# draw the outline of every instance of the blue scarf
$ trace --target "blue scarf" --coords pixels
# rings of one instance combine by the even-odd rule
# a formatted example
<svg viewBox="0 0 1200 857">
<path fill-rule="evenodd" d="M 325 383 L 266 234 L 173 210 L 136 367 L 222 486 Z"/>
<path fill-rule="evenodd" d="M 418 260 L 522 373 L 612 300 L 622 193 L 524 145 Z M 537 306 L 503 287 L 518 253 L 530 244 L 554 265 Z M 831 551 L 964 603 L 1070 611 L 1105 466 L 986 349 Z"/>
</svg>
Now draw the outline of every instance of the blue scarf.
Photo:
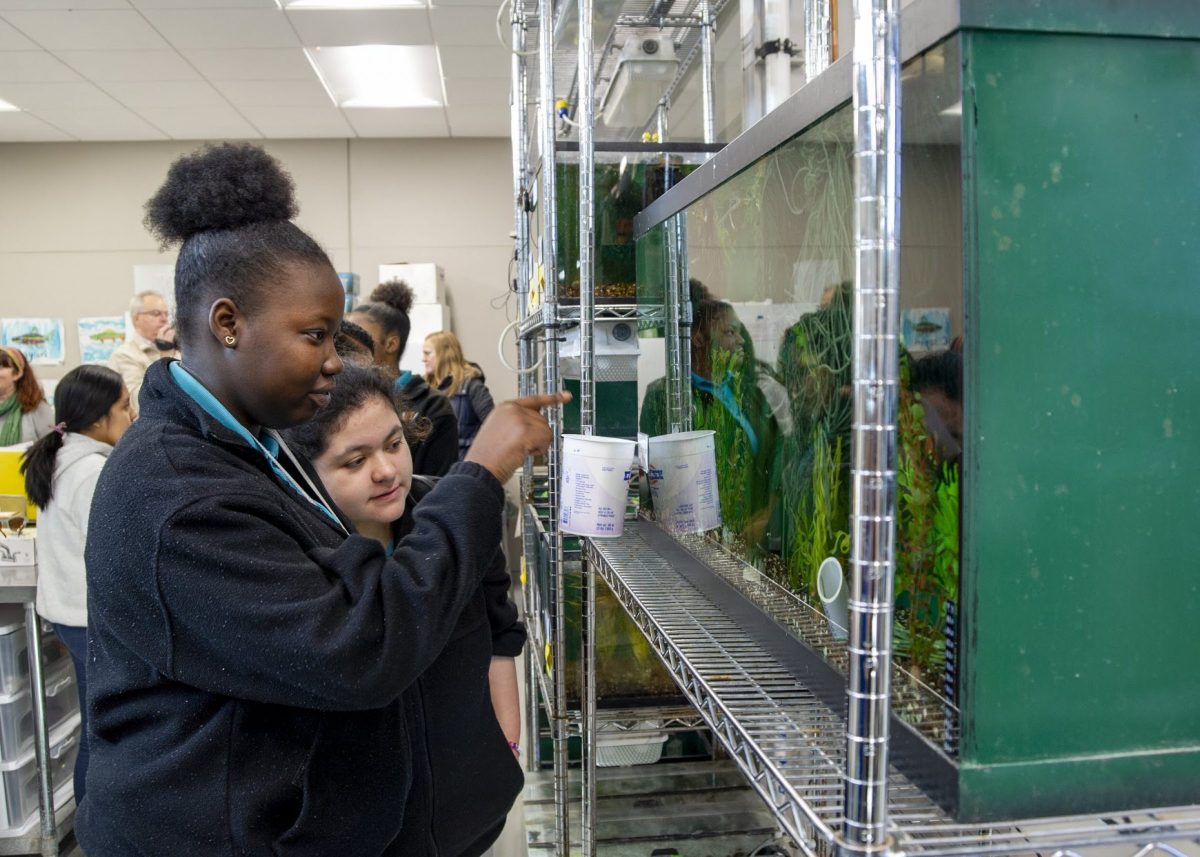
<svg viewBox="0 0 1200 857">
<path fill-rule="evenodd" d="M 756 434 L 750 422 L 741 409 L 736 400 L 732 382 L 734 375 L 728 373 L 719 386 L 711 381 L 700 376 L 693 372 L 691 377 L 693 385 L 696 389 L 710 394 L 720 402 L 746 433 L 753 455 L 758 453 L 759 442 Z"/>
</svg>

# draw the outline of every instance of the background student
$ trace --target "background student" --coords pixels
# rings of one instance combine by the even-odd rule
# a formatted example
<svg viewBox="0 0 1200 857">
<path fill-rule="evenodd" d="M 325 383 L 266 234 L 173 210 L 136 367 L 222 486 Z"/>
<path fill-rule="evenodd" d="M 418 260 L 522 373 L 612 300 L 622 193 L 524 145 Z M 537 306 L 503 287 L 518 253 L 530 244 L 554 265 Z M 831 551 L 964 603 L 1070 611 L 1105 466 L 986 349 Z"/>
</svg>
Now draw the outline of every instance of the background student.
<svg viewBox="0 0 1200 857">
<path fill-rule="evenodd" d="M 482 372 L 476 364 L 466 362 L 458 337 L 450 331 L 438 331 L 426 337 L 423 348 L 423 358 L 427 381 L 450 400 L 457 420 L 458 440 L 458 454 L 460 461 L 466 456 L 481 425 L 493 408 L 493 400 L 486 386 Z"/>
<path fill-rule="evenodd" d="M 24 353 L 13 347 L 0 347 L 0 447 L 31 442 L 50 433 L 54 424 L 53 408 L 47 400 Z"/>
</svg>

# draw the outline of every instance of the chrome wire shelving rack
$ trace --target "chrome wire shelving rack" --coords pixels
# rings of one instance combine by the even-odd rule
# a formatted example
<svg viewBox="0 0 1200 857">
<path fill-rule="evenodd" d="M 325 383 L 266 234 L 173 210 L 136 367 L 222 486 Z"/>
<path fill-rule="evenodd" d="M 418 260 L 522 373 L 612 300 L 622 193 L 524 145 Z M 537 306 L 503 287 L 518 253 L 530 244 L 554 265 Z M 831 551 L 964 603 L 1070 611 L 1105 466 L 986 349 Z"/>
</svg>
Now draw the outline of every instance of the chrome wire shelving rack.
<svg viewBox="0 0 1200 857">
<path fill-rule="evenodd" d="M 580 338 L 581 432 L 591 434 L 595 419 L 594 328 L 596 320 L 623 320 L 640 326 L 670 326 L 677 305 L 596 305 L 592 247 L 595 171 L 597 90 L 610 84 L 621 36 L 644 26 L 669 29 L 686 54 L 673 91 L 693 57 L 700 56 L 704 141 L 711 151 L 714 141 L 712 37 L 717 9 L 710 0 L 567 0 L 513 1 L 511 11 L 512 82 L 511 99 L 519 383 L 521 395 L 560 389 L 559 340 L 564 329 L 578 326 Z M 566 563 L 570 560 L 558 524 L 562 413 L 556 408 L 548 415 L 554 438 L 542 469 L 527 461 L 522 475 L 525 606 L 533 656 L 528 658 L 526 732 L 534 749 L 527 755 L 531 769 L 538 767 L 539 696 L 550 724 L 555 802 L 556 854 L 566 857 L 570 850 L 570 805 L 581 805 L 582 851 L 586 856 L 595 853 L 596 739 L 599 728 L 628 730 L 640 722 L 653 721 L 659 730 L 697 727 L 702 722 L 696 712 L 679 706 L 598 712 L 595 683 L 595 580 L 582 571 L 580 701 L 575 711 L 569 704 L 566 683 Z M 556 155 L 564 141 L 579 152 L 579 303 L 559 302 L 557 276 Z M 582 743 L 582 793 L 570 794 L 568 741 L 577 734 Z M 656 141 L 664 143 L 670 90 L 656 112 Z M 547 586 L 540 585 L 541 571 L 530 562 L 543 553 L 548 566 Z M 593 26 L 598 20 L 603 29 L 599 54 Z M 531 307 L 530 290 L 537 290 L 541 303 Z M 608 146 L 629 137 L 619 134 Z M 558 98 L 568 105 L 560 113 Z"/>
</svg>

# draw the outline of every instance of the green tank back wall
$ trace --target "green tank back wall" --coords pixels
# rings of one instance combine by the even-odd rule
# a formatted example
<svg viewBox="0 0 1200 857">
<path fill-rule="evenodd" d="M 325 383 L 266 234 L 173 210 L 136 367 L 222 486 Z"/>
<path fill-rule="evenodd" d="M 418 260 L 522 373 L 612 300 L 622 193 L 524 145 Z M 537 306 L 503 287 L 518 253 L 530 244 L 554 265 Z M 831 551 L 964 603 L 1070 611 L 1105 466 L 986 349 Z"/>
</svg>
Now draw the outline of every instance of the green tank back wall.
<svg viewBox="0 0 1200 857">
<path fill-rule="evenodd" d="M 1200 40 L 965 30 L 963 37 L 967 336 L 967 471 L 964 478 L 962 733 L 959 803 L 963 818 L 1112 809 L 1200 801 L 1200 354 Z"/>
</svg>

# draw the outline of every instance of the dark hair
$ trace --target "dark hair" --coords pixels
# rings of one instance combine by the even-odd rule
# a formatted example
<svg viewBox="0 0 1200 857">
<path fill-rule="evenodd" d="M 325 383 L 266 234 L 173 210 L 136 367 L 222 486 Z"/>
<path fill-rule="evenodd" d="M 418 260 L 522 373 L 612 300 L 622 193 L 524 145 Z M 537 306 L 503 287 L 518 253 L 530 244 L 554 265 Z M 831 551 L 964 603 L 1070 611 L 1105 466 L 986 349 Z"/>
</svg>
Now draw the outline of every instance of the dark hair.
<svg viewBox="0 0 1200 857">
<path fill-rule="evenodd" d="M 319 410 L 315 416 L 307 422 L 287 430 L 284 434 L 288 444 L 299 450 L 311 460 L 320 456 L 327 448 L 331 437 L 342 428 L 351 414 L 375 397 L 382 398 L 393 406 L 400 417 L 406 439 L 411 443 L 425 438 L 429 432 L 429 421 L 412 413 L 405 398 L 397 391 L 389 377 L 377 366 L 346 362 L 342 371 L 334 380 L 334 386 L 329 404 Z"/>
<path fill-rule="evenodd" d="M 25 354 L 18 349 L 10 346 L 0 347 L 0 367 L 9 368 L 22 372 L 21 377 L 17 379 L 15 393 L 18 398 L 19 408 L 23 414 L 31 412 L 45 400 L 45 395 L 33 371 L 30 363 Z"/>
<path fill-rule="evenodd" d="M 208 145 L 173 162 L 163 185 L 147 203 L 144 223 L 164 248 L 181 243 L 175 270 L 176 311 L 181 342 L 185 342 L 205 325 L 202 315 L 215 298 L 227 297 L 248 313 L 260 305 L 265 287 L 280 282 L 283 267 L 292 262 L 332 267 L 329 257 L 313 239 L 290 220 L 297 215 L 293 182 L 277 160 L 258 147 L 245 143 Z"/>
<path fill-rule="evenodd" d="M 338 355 L 342 357 L 353 355 L 355 351 L 354 346 L 350 344 L 350 341 L 356 342 L 366 348 L 368 352 L 373 354 L 375 347 L 374 339 L 368 331 L 351 321 L 343 319 L 335 336 L 334 344 Z"/>
<path fill-rule="evenodd" d="M 63 445 L 65 432 L 80 432 L 106 416 L 110 410 L 120 399 L 125 389 L 123 379 L 116 371 L 100 365 L 84 364 L 70 371 L 57 383 L 54 395 L 56 419 L 63 432 L 53 430 L 35 442 L 23 456 L 20 469 L 25 481 L 26 494 L 35 505 L 44 510 L 53 496 L 53 478 L 57 453 Z"/>
<path fill-rule="evenodd" d="M 918 391 L 931 388 L 939 389 L 950 401 L 962 402 L 962 383 L 963 369 L 962 354 L 947 350 L 937 353 L 928 355 L 911 362 L 909 371 L 910 385 L 912 389 Z"/>
<path fill-rule="evenodd" d="M 413 291 L 404 281 L 393 279 L 377 286 L 371 293 L 367 302 L 354 308 L 351 312 L 360 312 L 367 315 L 378 324 L 385 336 L 393 334 L 397 335 L 399 340 L 399 354 L 403 354 L 411 331 L 411 323 L 409 315 L 414 299 Z"/>
</svg>

